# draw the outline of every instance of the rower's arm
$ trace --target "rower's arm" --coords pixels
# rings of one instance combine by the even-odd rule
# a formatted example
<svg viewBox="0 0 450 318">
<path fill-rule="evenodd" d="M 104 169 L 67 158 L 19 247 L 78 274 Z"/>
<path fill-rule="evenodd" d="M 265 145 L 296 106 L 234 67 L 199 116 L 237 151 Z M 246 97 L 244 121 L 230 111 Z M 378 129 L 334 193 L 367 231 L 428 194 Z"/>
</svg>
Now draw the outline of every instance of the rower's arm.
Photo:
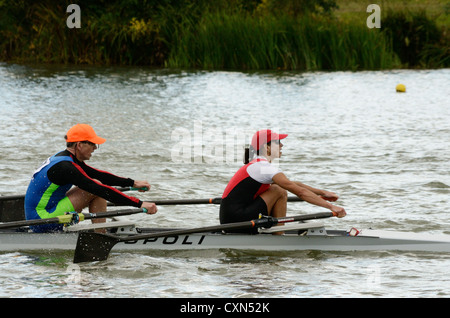
<svg viewBox="0 0 450 318">
<path fill-rule="evenodd" d="M 125 187 L 130 186 L 134 186 L 135 181 L 129 178 L 125 178 L 117 176 L 106 171 L 99 170 L 87 165 L 84 161 L 80 165 L 87 175 L 93 179 L 94 179 L 98 180 L 104 184 L 111 186 L 120 186 Z"/>
<path fill-rule="evenodd" d="M 103 198 L 117 205 L 126 205 L 130 206 L 141 207 L 142 203 L 139 199 L 125 194 L 118 190 L 110 186 L 101 183 L 87 175 L 85 171 L 76 163 L 68 161 L 63 161 L 56 164 L 48 170 L 48 177 L 50 181 L 58 185 L 71 184 L 75 185 L 88 192 Z"/>
<path fill-rule="evenodd" d="M 314 188 L 312 187 L 297 181 L 291 181 L 293 182 L 299 186 L 303 188 L 307 189 L 317 195 L 324 195 L 325 193 L 326 192 L 320 189 Z"/>
<path fill-rule="evenodd" d="M 333 205 L 320 197 L 319 194 L 323 195 L 324 193 L 323 191 L 303 184 L 299 182 L 295 182 L 288 179 L 284 173 L 278 173 L 272 178 L 273 182 L 288 191 L 294 194 L 306 202 L 332 210 Z"/>
<path fill-rule="evenodd" d="M 337 217 L 341 218 L 345 216 L 346 212 L 344 208 L 336 206 L 326 201 L 312 191 L 305 187 L 300 186 L 299 183 L 289 180 L 283 173 L 279 173 L 272 177 L 273 182 L 288 191 L 296 195 L 300 198 L 309 203 L 326 208 L 332 211 L 337 213 Z M 329 194 L 328 191 L 324 191 L 326 195 Z"/>
<path fill-rule="evenodd" d="M 340 198 L 339 197 L 336 193 L 320 189 L 317 189 L 310 186 L 304 184 L 300 182 L 294 181 L 292 181 L 301 187 L 305 188 L 309 190 L 315 194 L 320 196 L 324 199 L 328 201 L 336 201 Z"/>
</svg>

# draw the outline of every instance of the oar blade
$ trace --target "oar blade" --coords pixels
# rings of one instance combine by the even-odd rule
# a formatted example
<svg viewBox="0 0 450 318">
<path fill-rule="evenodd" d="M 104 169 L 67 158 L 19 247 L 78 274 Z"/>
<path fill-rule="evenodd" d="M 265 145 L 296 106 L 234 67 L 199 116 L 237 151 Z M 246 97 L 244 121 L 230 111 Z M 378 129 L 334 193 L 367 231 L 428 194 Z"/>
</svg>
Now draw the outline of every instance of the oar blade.
<svg viewBox="0 0 450 318">
<path fill-rule="evenodd" d="M 95 261 L 102 261 L 107 259 L 110 252 L 112 248 L 119 240 L 117 237 L 110 235 L 98 233 L 81 232 L 78 237 L 77 244 L 74 255 L 74 263 L 90 262 Z"/>
</svg>

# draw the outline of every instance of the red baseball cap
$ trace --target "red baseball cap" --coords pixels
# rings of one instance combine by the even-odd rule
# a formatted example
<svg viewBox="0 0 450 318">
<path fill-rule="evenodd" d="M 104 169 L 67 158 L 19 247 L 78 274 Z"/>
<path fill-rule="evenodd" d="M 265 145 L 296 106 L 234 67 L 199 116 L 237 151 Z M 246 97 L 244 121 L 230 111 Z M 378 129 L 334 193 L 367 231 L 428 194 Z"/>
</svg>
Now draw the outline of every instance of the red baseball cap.
<svg viewBox="0 0 450 318">
<path fill-rule="evenodd" d="M 287 134 L 280 134 L 276 133 L 271 130 L 267 129 L 262 130 L 258 131 L 253 135 L 251 145 L 255 150 L 259 150 L 262 146 L 268 143 L 273 140 L 280 140 L 285 138 L 289 135 Z"/>
<path fill-rule="evenodd" d="M 106 139 L 99 137 L 91 126 L 86 124 L 77 124 L 69 129 L 66 136 L 67 136 L 66 141 L 68 142 L 72 142 L 89 141 L 95 144 L 103 144 L 106 140 Z"/>
</svg>

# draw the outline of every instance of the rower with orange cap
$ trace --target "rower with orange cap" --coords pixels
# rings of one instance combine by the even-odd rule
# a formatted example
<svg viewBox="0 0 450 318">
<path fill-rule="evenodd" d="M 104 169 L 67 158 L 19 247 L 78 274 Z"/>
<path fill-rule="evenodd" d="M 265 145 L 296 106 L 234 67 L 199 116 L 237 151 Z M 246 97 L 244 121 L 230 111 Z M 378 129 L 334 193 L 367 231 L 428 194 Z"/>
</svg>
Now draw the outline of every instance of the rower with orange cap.
<svg viewBox="0 0 450 318">
<path fill-rule="evenodd" d="M 91 213 L 105 212 L 107 207 L 107 201 L 120 205 L 132 206 L 147 209 L 149 215 L 158 212 L 155 203 L 144 202 L 134 197 L 124 194 L 112 186 L 140 188 L 142 192 L 150 189 L 150 184 L 146 181 L 136 181 L 132 179 L 120 177 L 105 171 L 95 169 L 87 165 L 85 161 L 90 159 L 97 146 L 104 143 L 106 139 L 99 137 L 91 126 L 86 124 L 77 124 L 69 129 L 65 137 L 67 148 L 47 159 L 34 173 L 25 195 L 25 214 L 27 220 L 51 218 L 62 215 L 68 212 L 76 212 L 80 213 L 83 208 L 88 207 Z M 33 232 L 51 232 L 63 230 L 61 224 L 47 224 L 32 227 Z M 105 222 L 105 219 L 92 219 L 92 222 Z"/>
<path fill-rule="evenodd" d="M 286 138 L 288 134 L 279 134 L 268 129 L 258 131 L 253 135 L 248 158 L 246 158 L 244 166 L 239 169 L 229 182 L 223 193 L 220 209 L 220 220 L 221 224 L 246 221 L 257 219 L 261 215 L 277 217 L 286 217 L 287 203 L 287 190 L 309 203 L 323 207 L 337 213 L 337 217 L 344 217 L 346 213 L 345 209 L 334 205 L 326 201 L 335 201 L 339 198 L 335 193 L 311 187 L 300 182 L 292 181 L 283 173 L 281 169 L 272 163 L 273 159 L 280 158 L 282 154 L 282 139 Z"/>
</svg>

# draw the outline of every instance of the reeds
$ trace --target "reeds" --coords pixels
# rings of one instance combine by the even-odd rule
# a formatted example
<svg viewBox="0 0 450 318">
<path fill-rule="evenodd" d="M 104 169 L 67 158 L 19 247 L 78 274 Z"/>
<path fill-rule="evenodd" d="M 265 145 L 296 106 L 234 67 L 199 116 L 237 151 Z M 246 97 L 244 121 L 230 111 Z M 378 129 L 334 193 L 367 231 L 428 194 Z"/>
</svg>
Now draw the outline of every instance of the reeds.
<svg viewBox="0 0 450 318">
<path fill-rule="evenodd" d="M 191 67 L 211 69 L 275 69 L 298 70 L 348 70 L 392 68 L 398 66 L 398 61 L 394 56 L 387 40 L 379 30 L 373 30 L 361 25 L 340 24 L 336 21 L 329 19 L 322 19 L 305 16 L 296 18 L 288 16 L 254 16 L 238 13 L 230 14 L 212 13 L 203 16 L 201 20 L 196 23 L 185 22 L 183 31 L 178 31 L 178 38 L 172 43 L 173 47 L 167 60 L 166 66 L 180 68 Z"/>
<path fill-rule="evenodd" d="M 276 14 L 255 9 L 243 9 L 240 5 L 225 10 L 227 3 L 248 3 L 237 0 L 221 0 L 221 8 L 215 8 L 207 1 L 168 1 L 163 5 L 156 5 L 157 2 L 115 1 L 103 1 L 101 6 L 87 0 L 79 1 L 82 11 L 82 27 L 78 29 L 68 29 L 65 22 L 67 15 L 65 10 L 70 1 L 43 0 L 38 3 L 30 0 L 0 3 L 0 60 L 27 62 L 90 64 L 150 65 L 157 67 L 252 70 L 372 70 L 405 67 L 448 67 L 450 62 L 448 40 L 426 15 L 404 17 L 405 13 L 388 14 L 382 18 L 382 29 L 370 29 L 360 20 L 340 20 L 331 14 L 321 15 L 316 13 L 295 15 L 280 12 Z"/>
</svg>

